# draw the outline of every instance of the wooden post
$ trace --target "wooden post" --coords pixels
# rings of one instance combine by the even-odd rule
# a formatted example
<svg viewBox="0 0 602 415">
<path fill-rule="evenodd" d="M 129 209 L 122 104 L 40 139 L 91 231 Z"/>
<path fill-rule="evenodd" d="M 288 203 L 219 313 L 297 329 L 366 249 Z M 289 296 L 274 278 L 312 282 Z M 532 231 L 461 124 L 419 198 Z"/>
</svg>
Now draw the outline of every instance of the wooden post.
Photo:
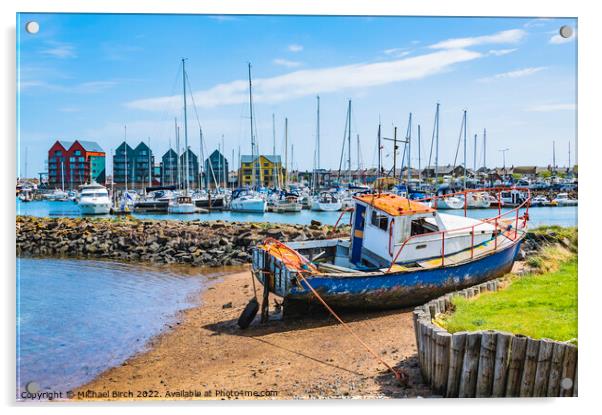
<svg viewBox="0 0 602 415">
<path fill-rule="evenodd" d="M 419 326 L 418 322 L 421 312 L 420 312 L 417 307 L 413 312 L 413 321 L 415 336 L 416 346 L 417 350 L 419 346 Z"/>
<path fill-rule="evenodd" d="M 534 339 L 528 338 L 526 347 L 524 363 L 519 394 L 522 397 L 529 397 L 533 396 L 536 369 L 539 350 L 539 341 Z"/>
<path fill-rule="evenodd" d="M 540 342 L 534 387 L 533 396 L 538 397 L 543 397 L 547 396 L 547 389 L 549 376 L 554 343 L 550 340 L 546 339 L 542 339 Z"/>
<path fill-rule="evenodd" d="M 435 340 L 436 348 L 435 357 L 433 390 L 437 395 L 445 396 L 447 389 L 447 385 L 449 365 L 449 352 L 451 339 L 452 335 L 446 331 L 442 330 L 435 331 Z"/>
<path fill-rule="evenodd" d="M 505 396 L 506 383 L 510 353 L 510 346 L 512 338 L 512 334 L 506 333 L 498 332 L 496 338 L 496 348 L 492 394 L 493 397 L 501 397 Z"/>
<path fill-rule="evenodd" d="M 431 324 L 432 329 L 430 339 L 430 355 L 429 359 L 430 359 L 429 365 L 430 375 L 430 385 L 432 386 L 434 385 L 435 367 L 436 355 L 437 347 L 436 343 L 437 331 L 442 331 L 444 330 Z"/>
<path fill-rule="evenodd" d="M 556 342 L 553 346 L 547 389 L 547 397 L 556 397 L 560 396 L 560 385 L 562 373 L 562 368 L 566 346 L 565 344 Z"/>
<path fill-rule="evenodd" d="M 576 367 L 577 357 L 577 349 L 575 345 L 567 344 L 564 356 L 563 362 L 561 379 L 560 384 L 560 396 L 572 396 L 573 388 L 575 380 Z"/>
<path fill-rule="evenodd" d="M 470 398 L 475 397 L 477 375 L 481 338 L 481 332 L 472 332 L 467 334 L 466 339 L 465 350 L 459 388 L 459 398 Z"/>
<path fill-rule="evenodd" d="M 430 361 L 431 355 L 431 343 L 430 339 L 432 332 L 432 324 L 426 324 L 423 326 L 424 330 L 424 373 L 424 379 L 426 384 L 430 384 L 431 376 L 431 359 Z"/>
<path fill-rule="evenodd" d="M 423 320 L 422 315 L 418 318 L 417 327 L 418 338 L 417 345 L 417 351 L 419 362 L 421 373 L 423 378 L 425 378 L 424 371 L 424 324 Z"/>
<path fill-rule="evenodd" d="M 526 347 L 527 339 L 525 336 L 517 335 L 512 337 L 510 350 L 510 357 L 509 361 L 505 397 L 515 397 L 519 396 L 521 378 Z"/>
<path fill-rule="evenodd" d="M 482 333 L 479 359 L 477 375 L 476 393 L 476 397 L 490 397 L 492 393 L 496 350 L 496 332 L 491 330 Z"/>
<path fill-rule="evenodd" d="M 428 303 L 429 310 L 431 319 L 434 319 L 438 311 L 437 308 L 437 303 L 431 301 L 431 302 Z"/>
<path fill-rule="evenodd" d="M 446 397 L 450 398 L 454 398 L 458 397 L 460 380 L 462 371 L 465 348 L 466 337 L 467 333 L 465 332 L 457 332 L 452 335 L 450 346 L 449 366 L 448 373 L 447 388 Z"/>
</svg>

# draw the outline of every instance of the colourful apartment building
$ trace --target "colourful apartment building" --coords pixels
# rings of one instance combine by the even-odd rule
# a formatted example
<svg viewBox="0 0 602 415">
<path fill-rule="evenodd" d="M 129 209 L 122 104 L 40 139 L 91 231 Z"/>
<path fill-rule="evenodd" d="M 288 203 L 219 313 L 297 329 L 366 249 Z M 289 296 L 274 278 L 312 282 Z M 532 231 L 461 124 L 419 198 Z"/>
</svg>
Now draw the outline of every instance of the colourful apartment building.
<svg viewBox="0 0 602 415">
<path fill-rule="evenodd" d="M 69 141 L 61 140 L 57 140 L 51 147 L 48 152 L 48 183 L 50 187 L 70 189 L 75 189 L 80 185 L 92 182 L 96 182 L 100 184 L 105 184 L 106 179 L 105 156 L 105 152 L 96 142 L 81 140 Z"/>
<path fill-rule="evenodd" d="M 257 185 L 255 186 L 274 187 L 283 181 L 285 172 L 279 155 L 261 155 L 253 157 L 249 155 L 241 155 L 241 167 L 239 171 L 239 185 L 243 187 Z M 253 165 L 255 165 L 255 181 L 253 181 Z"/>
</svg>

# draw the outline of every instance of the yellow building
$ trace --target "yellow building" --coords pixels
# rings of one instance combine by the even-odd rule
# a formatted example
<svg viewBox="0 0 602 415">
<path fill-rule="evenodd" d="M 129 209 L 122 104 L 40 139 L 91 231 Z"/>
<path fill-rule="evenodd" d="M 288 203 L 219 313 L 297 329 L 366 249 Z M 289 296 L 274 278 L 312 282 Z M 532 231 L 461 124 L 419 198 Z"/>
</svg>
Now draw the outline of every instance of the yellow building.
<svg viewBox="0 0 602 415">
<path fill-rule="evenodd" d="M 241 155 L 241 167 L 238 175 L 239 185 L 243 187 L 256 185 L 266 187 L 276 187 L 281 186 L 284 181 L 284 176 L 285 172 L 282 165 L 281 157 L 278 155 L 261 155 L 254 158 L 249 155 Z M 256 178 L 253 182 L 253 166 L 255 163 L 255 174 Z"/>
</svg>

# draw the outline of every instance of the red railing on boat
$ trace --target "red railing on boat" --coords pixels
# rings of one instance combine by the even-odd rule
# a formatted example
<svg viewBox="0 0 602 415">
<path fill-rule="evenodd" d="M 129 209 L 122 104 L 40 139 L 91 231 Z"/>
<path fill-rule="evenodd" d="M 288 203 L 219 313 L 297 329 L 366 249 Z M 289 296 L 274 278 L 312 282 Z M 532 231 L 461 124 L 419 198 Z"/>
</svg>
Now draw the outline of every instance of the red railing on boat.
<svg viewBox="0 0 602 415">
<path fill-rule="evenodd" d="M 523 219 L 523 230 L 528 219 L 528 211 L 531 199 L 531 194 L 529 189 L 516 187 L 509 188 L 505 187 L 495 187 L 493 188 L 471 189 L 439 196 L 433 196 L 417 200 L 419 202 L 434 201 L 436 206 L 437 200 L 458 195 L 464 195 L 464 211 L 466 216 L 467 205 L 468 201 L 467 195 L 470 193 L 486 193 L 497 192 L 498 208 L 498 215 L 492 218 L 481 220 L 481 223 L 469 226 L 458 228 L 413 235 L 407 238 L 402 244 L 391 262 L 389 267 L 385 273 L 389 273 L 409 241 L 419 237 L 422 238 L 429 235 L 440 235 L 441 239 L 441 266 L 445 266 L 445 246 L 446 234 L 469 229 L 471 230 L 471 242 L 470 251 L 472 260 L 474 257 L 474 236 L 476 227 L 493 223 L 494 228 L 492 233 L 494 237 L 494 253 L 498 249 L 498 232 L 502 230 L 501 234 L 512 240 L 518 239 L 518 229 L 519 219 Z M 527 193 L 527 199 L 514 208 L 502 214 L 501 211 L 501 191 L 518 191 Z M 500 226 L 499 222 L 501 218 L 514 213 L 515 219 L 514 234 L 513 239 L 506 235 Z M 519 217 L 521 209 L 525 209 L 524 215 Z"/>
</svg>

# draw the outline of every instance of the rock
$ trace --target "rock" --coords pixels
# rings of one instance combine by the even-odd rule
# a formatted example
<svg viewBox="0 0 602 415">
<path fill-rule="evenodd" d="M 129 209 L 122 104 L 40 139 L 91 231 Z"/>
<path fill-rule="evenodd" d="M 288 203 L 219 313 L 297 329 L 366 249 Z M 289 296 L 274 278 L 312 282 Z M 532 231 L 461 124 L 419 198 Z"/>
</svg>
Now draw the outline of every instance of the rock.
<svg viewBox="0 0 602 415">
<path fill-rule="evenodd" d="M 323 224 L 319 221 L 315 220 L 312 219 L 310 223 L 311 226 L 317 227 L 321 227 L 322 225 Z"/>
<path fill-rule="evenodd" d="M 224 309 L 228 309 L 233 307 L 232 302 L 227 302 L 229 303 L 223 304 L 222 308 Z"/>
</svg>

